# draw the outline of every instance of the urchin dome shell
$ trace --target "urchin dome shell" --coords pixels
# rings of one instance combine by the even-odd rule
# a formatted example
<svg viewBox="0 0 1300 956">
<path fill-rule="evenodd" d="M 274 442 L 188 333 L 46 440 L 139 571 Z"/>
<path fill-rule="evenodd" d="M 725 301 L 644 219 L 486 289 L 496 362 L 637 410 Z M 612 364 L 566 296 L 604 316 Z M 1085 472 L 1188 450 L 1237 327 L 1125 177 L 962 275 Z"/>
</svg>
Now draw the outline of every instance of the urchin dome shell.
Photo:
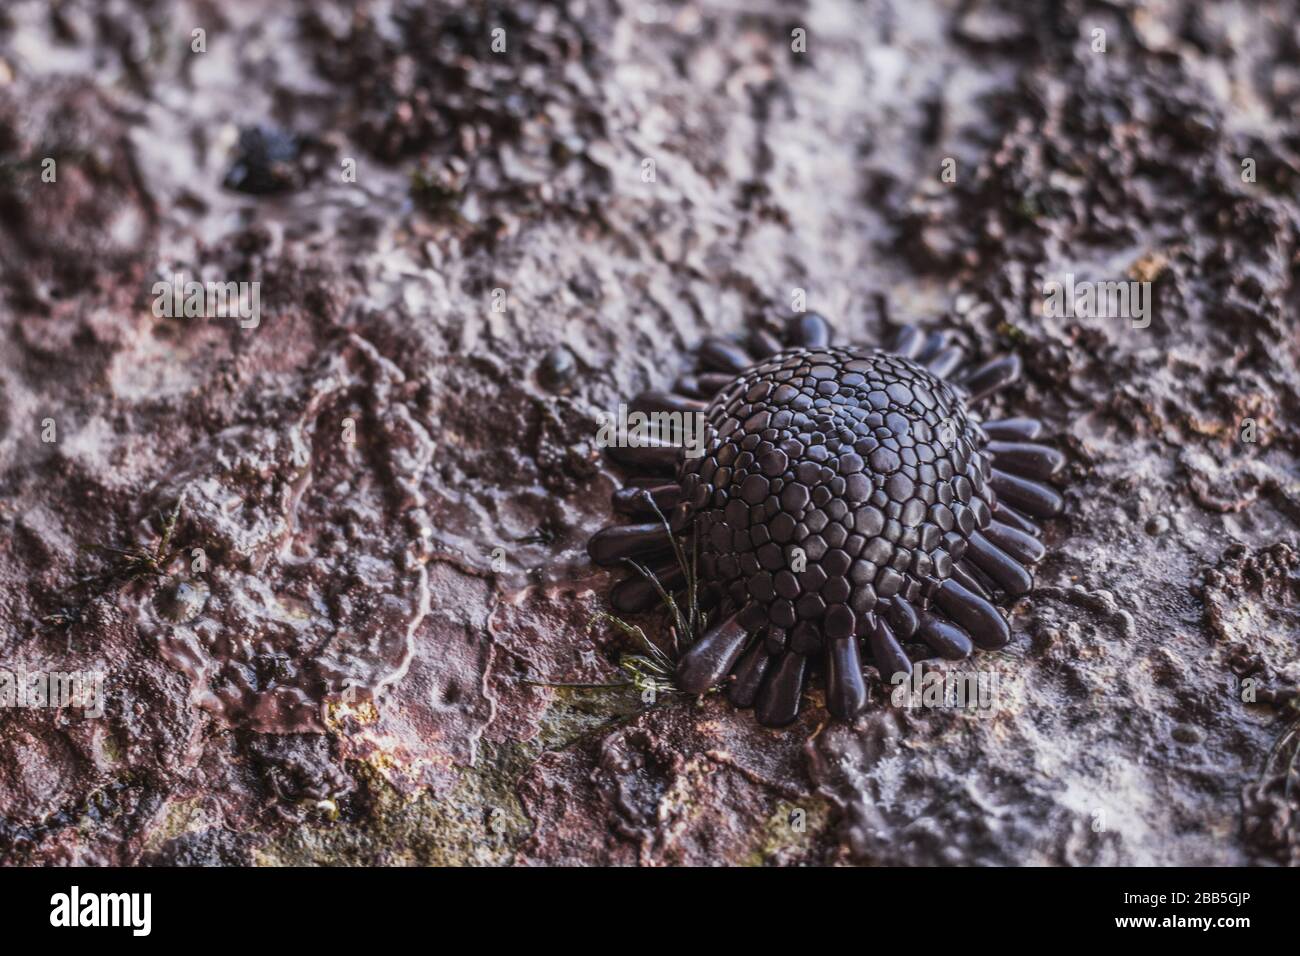
<svg viewBox="0 0 1300 956">
<path fill-rule="evenodd" d="M 697 521 L 703 578 L 719 583 L 737 604 L 756 603 L 766 608 L 768 623 L 787 630 L 806 620 L 831 639 L 853 633 L 860 618 L 874 610 L 879 599 L 900 595 L 915 602 L 928 583 L 946 579 L 965 550 L 967 535 L 990 524 L 990 459 L 980 451 L 987 439 L 965 408 L 960 390 L 908 359 L 876 350 L 852 348 L 789 349 L 753 367 L 708 404 L 705 455 L 683 459 L 679 472 L 683 508 Z"/>
</svg>

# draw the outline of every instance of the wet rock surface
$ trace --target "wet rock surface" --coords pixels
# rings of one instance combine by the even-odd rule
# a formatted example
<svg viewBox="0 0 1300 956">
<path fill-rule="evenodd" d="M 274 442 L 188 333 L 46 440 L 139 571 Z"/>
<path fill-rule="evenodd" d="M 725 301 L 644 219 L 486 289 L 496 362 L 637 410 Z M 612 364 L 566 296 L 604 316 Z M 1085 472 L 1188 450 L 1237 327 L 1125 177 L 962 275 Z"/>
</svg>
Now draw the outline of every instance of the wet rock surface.
<svg viewBox="0 0 1300 956">
<path fill-rule="evenodd" d="M 15 2 L 0 11 L 0 659 L 7 670 L 102 672 L 104 715 L 52 707 L 0 708 L 0 860 L 9 863 L 1049 863 L 1295 863 L 1300 793 L 1287 776 L 1297 681 L 1296 275 L 1300 164 L 1295 4 L 833 3 L 726 9 L 687 4 L 338 2 Z M 1065 516 L 1048 524 L 1036 590 L 1013 606 L 1011 644 L 977 661 L 998 682 L 991 711 L 897 705 L 877 678 L 866 714 L 850 727 L 809 706 L 791 728 L 766 731 L 722 701 L 615 687 L 629 639 L 599 614 L 613 576 L 588 565 L 582 545 L 607 520 L 617 473 L 595 446 L 597 419 L 630 393 L 667 386 L 704 335 L 742 335 L 800 290 L 854 342 L 877 343 L 903 321 L 950 328 L 974 360 L 1018 350 L 1029 372 L 995 411 L 1041 417 L 1068 456 Z M 1047 312 L 1043 284 L 1066 277 L 1150 282 L 1149 320 Z M 258 321 L 158 315 L 155 282 L 259 283 Z"/>
</svg>

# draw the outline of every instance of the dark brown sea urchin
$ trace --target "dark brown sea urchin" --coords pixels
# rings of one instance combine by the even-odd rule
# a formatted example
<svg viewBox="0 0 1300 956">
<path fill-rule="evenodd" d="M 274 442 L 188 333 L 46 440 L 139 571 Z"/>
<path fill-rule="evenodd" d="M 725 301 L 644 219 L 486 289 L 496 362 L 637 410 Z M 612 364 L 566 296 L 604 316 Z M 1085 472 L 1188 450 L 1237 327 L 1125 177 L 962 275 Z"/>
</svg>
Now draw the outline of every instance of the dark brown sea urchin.
<svg viewBox="0 0 1300 956">
<path fill-rule="evenodd" d="M 961 375 L 962 351 L 943 335 L 905 327 L 890 350 L 832 346 L 830 325 L 817 315 L 804 315 L 791 322 L 785 346 L 766 333 L 756 335 L 748 351 L 722 339 L 707 339 L 698 352 L 704 373 L 679 380 L 673 392 L 646 392 L 631 403 L 633 410 L 704 414 L 704 454 L 693 458 L 675 446 L 612 448 L 615 459 L 644 474 L 615 494 L 614 507 L 636 521 L 669 511 L 672 534 L 695 533 L 702 599 L 719 608 L 718 621 L 683 654 L 676 673 L 680 688 L 699 694 L 728 677 L 727 696 L 739 707 L 753 706 L 760 723 L 777 727 L 795 720 L 810 661 L 823 660 L 828 710 L 851 720 L 868 702 L 861 662 L 868 658 L 884 676 L 912 672 L 913 661 L 927 656 L 963 659 L 976 647 L 1001 648 L 1011 635 L 996 602 L 1028 593 L 1033 583 L 1028 567 L 1045 554 L 1034 519 L 1059 514 L 1063 499 L 1042 481 L 1059 472 L 1065 460 L 1057 450 L 1033 442 L 1043 429 L 1037 420 L 1017 418 L 983 422 L 973 409 L 1020 374 L 1018 358 L 1004 357 Z M 660 520 L 606 527 L 588 542 L 592 560 L 606 566 L 629 560 L 652 563 L 671 553 L 671 534 Z M 637 576 L 616 585 L 611 601 L 624 614 L 648 609 L 658 598 L 656 583 Z M 652 568 L 656 580 L 670 591 L 685 584 L 679 561 Z"/>
</svg>

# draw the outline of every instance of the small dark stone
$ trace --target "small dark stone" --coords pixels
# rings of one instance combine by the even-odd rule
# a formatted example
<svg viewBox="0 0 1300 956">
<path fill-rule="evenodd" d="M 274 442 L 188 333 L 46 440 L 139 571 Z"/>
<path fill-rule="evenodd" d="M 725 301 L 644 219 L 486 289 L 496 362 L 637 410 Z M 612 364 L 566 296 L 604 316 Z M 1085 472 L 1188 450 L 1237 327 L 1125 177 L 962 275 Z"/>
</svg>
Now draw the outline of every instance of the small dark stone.
<svg viewBox="0 0 1300 956">
<path fill-rule="evenodd" d="M 258 126 L 241 129 L 233 162 L 224 179 L 225 188 L 254 195 L 265 195 L 289 191 L 300 187 L 303 182 L 303 172 L 299 165 L 301 142 L 298 136 L 273 127 Z"/>
<path fill-rule="evenodd" d="M 537 376 L 539 384 L 552 393 L 562 393 L 570 390 L 576 379 L 578 371 L 577 361 L 569 349 L 558 344 L 546 352 L 537 368 Z"/>
</svg>

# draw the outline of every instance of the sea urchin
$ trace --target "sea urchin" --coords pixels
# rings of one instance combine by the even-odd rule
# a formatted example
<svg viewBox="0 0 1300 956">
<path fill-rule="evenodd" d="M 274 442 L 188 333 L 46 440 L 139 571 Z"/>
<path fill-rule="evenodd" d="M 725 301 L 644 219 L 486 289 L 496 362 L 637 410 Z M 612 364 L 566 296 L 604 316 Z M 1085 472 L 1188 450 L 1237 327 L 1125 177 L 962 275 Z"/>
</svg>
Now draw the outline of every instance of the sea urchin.
<svg viewBox="0 0 1300 956">
<path fill-rule="evenodd" d="M 822 661 L 827 707 L 837 718 L 852 719 L 868 702 L 862 662 L 871 661 L 883 677 L 911 673 L 914 660 L 931 656 L 962 660 L 976 647 L 995 649 L 1009 642 L 1009 627 L 996 603 L 1028 593 L 1033 583 L 1028 567 L 1045 554 L 1035 521 L 1060 513 L 1063 498 L 1045 483 L 1065 464 L 1060 451 L 1035 443 L 1043 426 L 1027 417 L 982 422 L 975 408 L 1021 373 L 1017 357 L 1003 357 L 960 375 L 963 352 L 942 334 L 904 327 L 890 350 L 832 346 L 830 324 L 812 313 L 791 321 L 784 346 L 768 333 L 758 333 L 747 350 L 720 338 L 707 339 L 697 352 L 704 372 L 678 380 L 673 392 L 646 392 L 630 404 L 637 411 L 704 415 L 702 455 L 669 445 L 610 449 L 616 460 L 642 474 L 614 495 L 614 506 L 634 523 L 606 527 L 591 538 L 588 552 L 595 563 L 611 567 L 627 559 L 650 564 L 656 581 L 633 577 L 615 586 L 611 602 L 623 614 L 646 610 L 658 599 L 658 584 L 669 590 L 683 587 L 686 570 L 671 561 L 673 535 L 695 534 L 702 601 L 716 606 L 716 622 L 681 657 L 675 678 L 681 690 L 701 694 L 724 679 L 732 703 L 753 708 L 760 723 L 778 727 L 796 719 L 806 676 Z M 670 515 L 668 524 L 650 518 L 661 511 Z"/>
</svg>

